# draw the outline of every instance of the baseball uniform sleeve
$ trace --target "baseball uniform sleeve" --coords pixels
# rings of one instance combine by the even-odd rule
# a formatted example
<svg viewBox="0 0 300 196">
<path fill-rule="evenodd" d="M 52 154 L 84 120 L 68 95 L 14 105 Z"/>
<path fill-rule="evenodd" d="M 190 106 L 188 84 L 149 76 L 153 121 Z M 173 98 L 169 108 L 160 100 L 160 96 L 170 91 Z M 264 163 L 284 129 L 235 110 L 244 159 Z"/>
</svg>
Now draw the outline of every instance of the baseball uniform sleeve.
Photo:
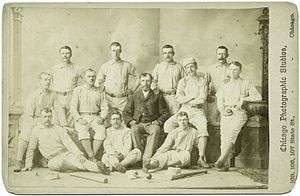
<svg viewBox="0 0 300 196">
<path fill-rule="evenodd" d="M 217 107 L 220 113 L 222 113 L 222 112 L 224 109 L 224 102 L 223 91 L 224 87 L 225 89 L 224 84 L 221 84 L 216 95 L 217 97 Z"/>
<path fill-rule="evenodd" d="M 73 93 L 70 105 L 70 112 L 76 122 L 79 118 L 80 120 L 80 115 L 78 109 L 79 105 L 79 101 L 80 87 L 77 87 L 74 91 L 74 93 Z"/>
<path fill-rule="evenodd" d="M 104 67 L 105 69 L 105 64 L 101 65 L 99 69 L 96 77 L 95 84 L 96 87 L 100 87 L 105 81 L 105 72 Z"/>
<path fill-rule="evenodd" d="M 101 96 L 100 109 L 101 107 L 100 117 L 104 119 L 107 117 L 109 111 L 109 107 L 106 100 L 104 96 L 104 91 L 102 94 L 101 92 Z"/>
<path fill-rule="evenodd" d="M 131 130 L 128 129 L 124 130 L 125 134 L 124 132 L 123 139 L 123 148 L 121 153 L 125 156 L 131 151 L 132 147 L 132 143 L 130 131 Z"/>
<path fill-rule="evenodd" d="M 192 98 L 192 97 L 185 95 L 184 90 L 185 83 L 184 78 L 179 81 L 176 93 L 176 98 L 178 102 L 178 103 L 183 104 L 189 102 Z"/>
<path fill-rule="evenodd" d="M 111 139 L 109 136 L 107 136 L 103 143 L 103 145 L 105 153 L 110 154 L 115 154 L 115 149 L 113 147 Z"/>
<path fill-rule="evenodd" d="M 172 146 L 174 142 L 174 138 L 175 134 L 171 133 L 168 134 L 166 139 L 162 145 L 157 151 L 159 153 L 167 152 Z"/>
</svg>

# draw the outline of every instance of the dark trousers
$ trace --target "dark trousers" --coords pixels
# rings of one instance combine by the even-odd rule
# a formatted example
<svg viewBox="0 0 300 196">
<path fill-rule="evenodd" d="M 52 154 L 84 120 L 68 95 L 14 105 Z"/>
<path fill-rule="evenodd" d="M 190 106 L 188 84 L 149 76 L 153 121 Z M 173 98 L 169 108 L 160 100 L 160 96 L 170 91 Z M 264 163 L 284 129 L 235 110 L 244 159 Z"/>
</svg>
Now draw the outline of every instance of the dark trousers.
<svg viewBox="0 0 300 196">
<path fill-rule="evenodd" d="M 132 127 L 132 137 L 134 148 L 137 148 L 143 153 L 142 162 L 149 161 L 156 151 L 161 143 L 162 130 L 160 126 L 156 125 L 152 125 L 151 123 L 140 123 Z"/>
</svg>

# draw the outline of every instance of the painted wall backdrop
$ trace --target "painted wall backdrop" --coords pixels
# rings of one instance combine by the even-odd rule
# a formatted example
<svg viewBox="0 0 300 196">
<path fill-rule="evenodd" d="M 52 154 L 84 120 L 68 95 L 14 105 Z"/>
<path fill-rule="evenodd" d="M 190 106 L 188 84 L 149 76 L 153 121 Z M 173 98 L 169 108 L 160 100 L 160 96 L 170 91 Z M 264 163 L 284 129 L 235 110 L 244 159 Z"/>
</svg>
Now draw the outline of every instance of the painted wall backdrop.
<svg viewBox="0 0 300 196">
<path fill-rule="evenodd" d="M 185 56 L 194 56 L 198 62 L 200 71 L 205 69 L 216 62 L 215 52 L 217 45 L 226 45 L 229 49 L 229 60 L 239 60 L 243 65 L 243 76 L 249 79 L 257 86 L 261 86 L 261 80 L 262 60 L 260 48 L 261 44 L 259 35 L 255 34 L 258 30 L 258 23 L 257 19 L 263 10 L 261 9 L 217 10 L 218 9 L 196 10 L 162 9 L 101 9 L 87 8 L 83 9 L 73 8 L 68 9 L 62 8 L 23 8 L 21 60 L 21 91 L 22 102 L 37 86 L 37 75 L 60 62 L 58 50 L 62 45 L 68 45 L 72 47 L 73 51 L 72 61 L 81 67 L 91 67 L 97 70 L 101 64 L 108 60 L 108 51 L 110 42 L 117 41 L 123 45 L 123 58 L 133 63 L 139 71 L 151 71 L 156 63 L 160 60 L 160 47 L 165 44 L 172 44 L 175 48 L 175 59 L 180 62 Z"/>
</svg>

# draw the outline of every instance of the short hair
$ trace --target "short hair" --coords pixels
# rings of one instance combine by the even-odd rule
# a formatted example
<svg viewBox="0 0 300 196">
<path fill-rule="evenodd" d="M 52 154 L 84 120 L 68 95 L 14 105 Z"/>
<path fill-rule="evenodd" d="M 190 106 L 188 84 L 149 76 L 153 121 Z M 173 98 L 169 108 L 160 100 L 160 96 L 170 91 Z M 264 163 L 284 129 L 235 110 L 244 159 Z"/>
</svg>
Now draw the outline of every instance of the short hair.
<svg viewBox="0 0 300 196">
<path fill-rule="evenodd" d="M 51 79 L 52 77 L 52 75 L 48 72 L 42 72 L 38 75 L 38 79 L 42 79 L 43 74 L 44 75 L 48 75 Z"/>
<path fill-rule="evenodd" d="M 217 51 L 219 49 L 225 49 L 227 54 L 228 52 L 228 48 L 226 46 L 220 45 L 222 46 L 218 46 L 216 50 Z"/>
<path fill-rule="evenodd" d="M 229 66 L 232 64 L 238 67 L 239 67 L 240 70 L 242 70 L 242 64 L 240 62 L 236 61 L 233 61 L 229 63 Z"/>
<path fill-rule="evenodd" d="M 165 48 L 171 48 L 173 51 L 174 53 L 174 47 L 171 45 L 164 45 L 162 46 L 162 50 Z"/>
<path fill-rule="evenodd" d="M 110 115 L 110 119 L 113 115 L 119 115 L 120 118 L 122 118 L 122 113 L 116 109 L 112 111 Z"/>
<path fill-rule="evenodd" d="M 40 116 L 43 112 L 46 113 L 52 113 L 52 112 L 51 108 L 47 107 L 43 108 L 40 110 Z"/>
<path fill-rule="evenodd" d="M 86 72 L 91 71 L 89 72 L 94 72 L 96 75 L 96 71 L 94 69 L 90 68 L 86 69 L 83 73 L 85 76 Z"/>
<path fill-rule="evenodd" d="M 121 44 L 118 42 L 113 42 L 110 44 L 110 48 L 113 46 L 120 46 L 118 47 L 122 48 Z"/>
<path fill-rule="evenodd" d="M 66 49 L 70 51 L 71 55 L 72 54 L 72 50 L 71 47 L 67 46 L 62 46 L 59 50 L 60 53 L 62 49 Z"/>
<path fill-rule="evenodd" d="M 187 116 L 185 117 L 189 118 L 187 113 L 183 111 L 182 111 L 177 114 L 177 118 L 180 117 Z"/>
<path fill-rule="evenodd" d="M 145 72 L 141 73 L 139 78 L 141 79 L 143 77 L 149 76 L 151 78 L 151 82 L 153 80 L 153 76 L 149 73 L 148 72 Z"/>
</svg>

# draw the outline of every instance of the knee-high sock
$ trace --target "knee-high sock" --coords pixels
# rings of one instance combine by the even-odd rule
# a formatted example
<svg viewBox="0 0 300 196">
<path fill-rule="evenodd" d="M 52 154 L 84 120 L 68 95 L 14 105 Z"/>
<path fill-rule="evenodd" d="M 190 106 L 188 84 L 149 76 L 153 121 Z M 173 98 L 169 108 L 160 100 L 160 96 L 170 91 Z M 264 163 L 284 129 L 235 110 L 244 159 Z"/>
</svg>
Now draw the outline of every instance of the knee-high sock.
<svg viewBox="0 0 300 196">
<path fill-rule="evenodd" d="M 94 155 L 91 145 L 91 143 L 90 139 L 84 139 L 80 141 L 82 145 L 88 156 L 89 157 L 93 157 Z"/>
<path fill-rule="evenodd" d="M 229 142 L 227 143 L 223 145 L 222 144 L 221 154 L 218 160 L 218 162 L 220 162 L 224 164 L 225 164 L 227 160 L 228 163 L 228 159 L 233 147 L 233 143 L 231 142 Z"/>
<path fill-rule="evenodd" d="M 95 156 L 98 152 L 103 142 L 103 140 L 93 140 L 93 150 Z"/>
<path fill-rule="evenodd" d="M 16 159 L 16 160 L 21 162 L 22 161 L 27 148 L 29 142 L 25 141 L 26 140 L 19 139 L 17 152 Z"/>
<path fill-rule="evenodd" d="M 203 137 L 199 137 L 198 146 L 199 154 L 199 158 L 205 159 L 205 153 L 207 142 L 207 137 L 205 136 Z"/>
<path fill-rule="evenodd" d="M 127 155 L 120 163 L 125 167 L 131 164 L 133 164 L 137 162 L 141 159 L 141 154 L 140 150 L 136 149 L 135 149 L 131 151 L 127 154 Z"/>
</svg>

